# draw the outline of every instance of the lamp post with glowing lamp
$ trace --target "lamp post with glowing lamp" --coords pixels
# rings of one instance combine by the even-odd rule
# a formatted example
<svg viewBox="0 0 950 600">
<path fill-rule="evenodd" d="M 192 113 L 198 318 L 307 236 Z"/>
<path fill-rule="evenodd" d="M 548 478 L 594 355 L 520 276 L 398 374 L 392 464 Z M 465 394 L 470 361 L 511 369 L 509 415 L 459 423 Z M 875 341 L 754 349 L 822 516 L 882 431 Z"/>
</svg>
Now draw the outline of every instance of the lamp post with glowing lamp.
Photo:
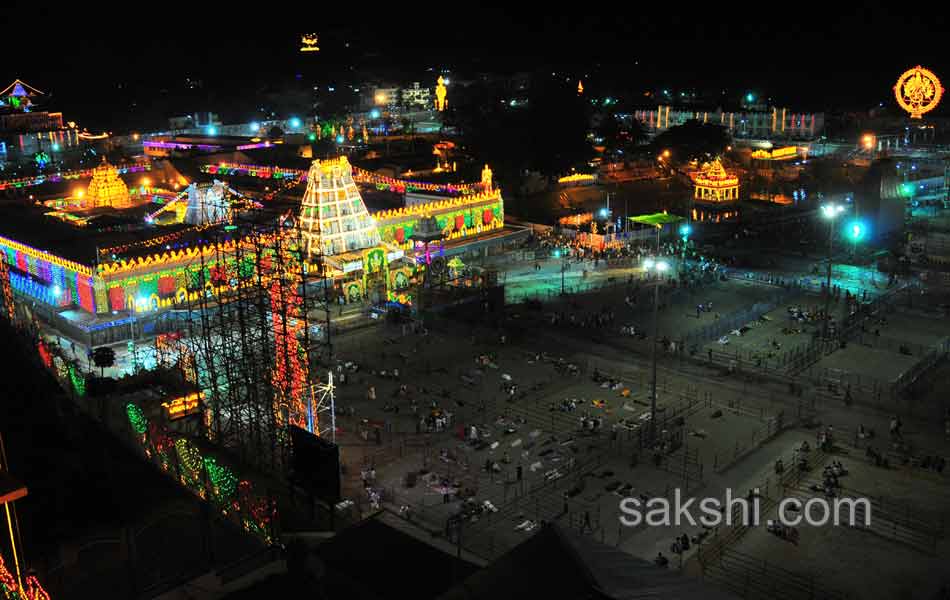
<svg viewBox="0 0 950 600">
<path fill-rule="evenodd" d="M 830 308 L 831 288 L 832 262 L 832 255 L 834 231 L 834 223 L 838 216 L 845 212 L 845 207 L 839 204 L 826 204 L 821 207 L 822 216 L 829 221 L 829 237 L 827 263 L 826 294 L 825 309 L 825 316 L 823 328 L 823 335 L 827 338 L 828 328 L 828 317 Z"/>
<path fill-rule="evenodd" d="M 669 264 L 661 258 L 648 257 L 643 262 L 644 271 L 656 274 L 656 280 L 654 284 L 653 330 L 652 368 L 651 387 L 650 420 L 650 442 L 654 443 L 656 439 L 657 381 L 657 355 L 658 333 L 658 312 L 659 290 L 662 275 L 669 269 Z"/>
<path fill-rule="evenodd" d="M 852 256 L 856 256 L 856 249 L 857 243 L 865 237 L 866 229 L 863 223 L 857 219 L 848 224 L 846 231 L 852 242 Z"/>
<path fill-rule="evenodd" d="M 686 251 L 689 237 L 691 233 L 691 226 L 689 223 L 685 223 L 680 226 L 679 231 L 682 241 L 682 246 L 681 269 L 685 274 L 686 271 Z"/>
<path fill-rule="evenodd" d="M 566 262 L 566 253 L 563 253 L 561 249 L 556 249 L 553 253 L 554 258 L 561 258 L 560 270 L 561 276 L 561 282 L 560 295 L 563 296 L 565 292 L 565 271 L 567 267 Z"/>
</svg>

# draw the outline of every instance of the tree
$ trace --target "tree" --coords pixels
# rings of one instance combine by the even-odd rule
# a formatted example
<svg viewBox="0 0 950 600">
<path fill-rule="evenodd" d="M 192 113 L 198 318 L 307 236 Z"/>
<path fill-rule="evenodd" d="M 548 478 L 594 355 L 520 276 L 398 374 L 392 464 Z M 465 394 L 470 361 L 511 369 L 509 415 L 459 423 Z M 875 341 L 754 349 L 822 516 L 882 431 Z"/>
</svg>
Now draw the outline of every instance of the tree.
<svg viewBox="0 0 950 600">
<path fill-rule="evenodd" d="M 284 131 L 278 126 L 273 126 L 268 132 L 268 137 L 272 139 L 279 138 L 284 135 Z"/>
<path fill-rule="evenodd" d="M 587 137 L 589 129 L 589 105 L 582 97 L 578 97 L 574 87 L 559 80 L 541 75 L 535 79 L 526 94 L 513 97 L 511 92 L 484 84 L 475 84 L 466 88 L 444 114 L 445 126 L 455 128 L 460 134 L 470 154 L 491 165 L 499 181 L 511 181 L 522 176 L 526 170 L 539 172 L 547 176 L 559 175 L 587 162 L 594 154 Z"/>
<path fill-rule="evenodd" d="M 605 149 L 605 153 L 610 153 L 622 149 L 621 128 L 620 123 L 614 111 L 610 111 L 600 115 L 600 120 L 595 129 L 596 136 L 601 139 Z"/>
<path fill-rule="evenodd" d="M 104 377 L 104 368 L 112 367 L 115 363 L 116 356 L 114 351 L 111 347 L 105 346 L 97 348 L 93 351 L 93 361 L 96 366 L 100 368 L 102 377 Z"/>
<path fill-rule="evenodd" d="M 687 162 L 695 159 L 701 161 L 708 161 L 722 154 L 731 143 L 731 139 L 725 127 L 718 125 L 700 122 L 696 120 L 690 120 L 681 125 L 672 127 L 655 137 L 651 146 L 658 153 L 668 149 L 672 153 L 673 159 L 682 162 Z"/>
<path fill-rule="evenodd" d="M 595 130 L 597 137 L 601 138 L 605 147 L 605 154 L 609 155 L 619 152 L 626 155 L 635 151 L 637 145 L 646 139 L 645 131 L 641 122 L 637 119 L 632 117 L 628 120 L 622 120 L 617 114 L 616 110 L 612 109 L 601 116 L 600 121 Z"/>
</svg>

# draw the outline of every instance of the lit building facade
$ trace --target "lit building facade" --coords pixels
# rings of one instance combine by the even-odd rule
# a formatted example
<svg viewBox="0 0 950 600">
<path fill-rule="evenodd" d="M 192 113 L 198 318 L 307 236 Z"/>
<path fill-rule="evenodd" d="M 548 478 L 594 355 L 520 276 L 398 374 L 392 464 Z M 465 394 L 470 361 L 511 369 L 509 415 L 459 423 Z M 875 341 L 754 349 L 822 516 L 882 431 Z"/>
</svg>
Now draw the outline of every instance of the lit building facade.
<svg viewBox="0 0 950 600">
<path fill-rule="evenodd" d="M 649 133 L 657 134 L 691 120 L 724 126 L 734 138 L 777 139 L 793 139 L 810 140 L 819 137 L 824 129 L 824 113 L 795 113 L 786 108 L 773 108 L 763 111 L 724 112 L 720 109 L 713 111 L 704 111 L 692 109 L 675 108 L 669 105 L 661 105 L 653 109 L 643 109 L 635 111 L 632 116 L 642 122 Z"/>
<path fill-rule="evenodd" d="M 0 238 L 0 258 L 8 267 L 11 291 L 72 338 L 95 346 L 128 338 L 130 322 L 151 321 L 157 333 L 175 325 L 173 309 L 253 281 L 257 264 L 247 260 L 258 241 L 229 231 L 227 216 L 230 206 L 217 182 L 182 191 L 172 205 L 190 228 L 148 229 L 153 233 L 137 239 L 78 223 L 49 225 L 48 209 L 35 206 L 8 207 Z M 439 246 L 428 250 L 448 256 L 520 240 L 522 231 L 508 231 L 504 224 L 504 205 L 500 191 L 493 186 L 490 169 L 484 169 L 481 182 L 465 184 L 437 184 L 393 179 L 352 167 L 344 156 L 333 160 L 315 161 L 308 171 L 285 171 L 268 167 L 206 165 L 203 172 L 226 175 L 243 174 L 277 180 L 305 180 L 308 186 L 294 212 L 311 269 L 321 264 L 337 293 L 349 302 L 394 300 L 412 304 L 410 285 L 416 278 L 423 250 L 412 236 L 427 220 L 441 231 Z M 85 198 L 88 206 L 122 208 L 130 190 L 114 185 L 122 171 L 106 164 L 80 174 L 94 177 Z M 412 191 L 430 194 L 423 202 L 369 214 L 356 184 L 405 193 Z M 272 259 L 274 249 L 265 249 L 261 264 Z"/>
<path fill-rule="evenodd" d="M 40 163 L 50 162 L 59 154 L 80 146 L 83 136 L 73 123 L 65 124 L 62 113 L 42 110 L 42 104 L 46 97 L 45 93 L 19 80 L 16 80 L 0 92 L 0 161 L 7 160 L 16 163 L 26 163 L 34 160 Z"/>
<path fill-rule="evenodd" d="M 737 201 L 739 197 L 739 177 L 727 173 L 718 157 L 713 162 L 704 164 L 701 172 L 694 176 L 694 201 L 717 204 Z"/>
<path fill-rule="evenodd" d="M 419 82 L 414 82 L 411 87 L 403 88 L 401 92 L 403 106 L 415 108 L 429 108 L 432 104 L 432 89 L 421 87 Z"/>
</svg>

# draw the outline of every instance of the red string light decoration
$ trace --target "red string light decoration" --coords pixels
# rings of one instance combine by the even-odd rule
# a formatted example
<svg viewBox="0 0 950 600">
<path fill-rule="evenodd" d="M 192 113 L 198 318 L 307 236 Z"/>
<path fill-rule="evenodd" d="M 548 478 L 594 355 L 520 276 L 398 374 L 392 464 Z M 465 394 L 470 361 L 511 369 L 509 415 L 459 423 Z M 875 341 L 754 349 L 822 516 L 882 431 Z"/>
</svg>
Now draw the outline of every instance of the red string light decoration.
<svg viewBox="0 0 950 600">
<path fill-rule="evenodd" d="M 2 290 L 2 297 L 5 310 L 10 321 L 13 322 L 15 317 L 15 310 L 12 289 L 11 290 L 9 267 L 5 259 L 0 258 L 0 290 Z"/>
<path fill-rule="evenodd" d="M 272 380 L 276 393 L 275 402 L 279 421 L 286 419 L 283 425 L 293 424 L 302 427 L 306 427 L 306 409 L 305 398 L 308 391 L 308 367 L 297 335 L 303 330 L 304 322 L 300 317 L 301 299 L 296 289 L 296 280 L 289 282 L 276 280 L 271 283 L 270 291 L 275 349 L 275 362 L 272 374 Z"/>
<path fill-rule="evenodd" d="M 41 359 L 46 368 L 51 369 L 53 365 L 53 358 L 51 353 L 45 342 L 41 340 L 38 343 L 38 352 Z"/>
<path fill-rule="evenodd" d="M 25 584 L 22 588 L 18 585 L 15 577 L 7 568 L 2 555 L 0 555 L 0 593 L 0 597 L 11 600 L 50 600 L 50 597 L 34 575 L 28 575 L 25 579 Z"/>
</svg>

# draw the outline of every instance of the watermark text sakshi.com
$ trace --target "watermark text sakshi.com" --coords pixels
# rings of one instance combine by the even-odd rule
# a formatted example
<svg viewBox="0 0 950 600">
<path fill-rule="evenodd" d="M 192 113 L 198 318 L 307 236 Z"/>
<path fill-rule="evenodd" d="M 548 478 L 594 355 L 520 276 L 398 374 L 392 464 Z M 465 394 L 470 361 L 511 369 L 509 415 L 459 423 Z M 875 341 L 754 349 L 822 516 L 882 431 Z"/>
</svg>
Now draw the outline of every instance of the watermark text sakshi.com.
<svg viewBox="0 0 950 600">
<path fill-rule="evenodd" d="M 713 497 L 684 499 L 681 490 L 676 488 L 671 499 L 657 497 L 646 499 L 627 497 L 620 502 L 620 523 L 626 526 L 634 527 L 644 524 L 650 526 L 698 526 L 714 527 L 724 524 L 728 526 L 733 525 L 760 526 L 761 522 L 762 502 L 758 496 L 746 497 L 734 496 L 731 489 L 727 488 L 724 499 Z M 829 526 L 871 527 L 871 502 L 866 498 L 852 498 L 838 497 L 832 498 L 816 497 L 805 500 L 789 496 L 780 501 L 777 508 L 777 521 L 785 526 Z"/>
</svg>

